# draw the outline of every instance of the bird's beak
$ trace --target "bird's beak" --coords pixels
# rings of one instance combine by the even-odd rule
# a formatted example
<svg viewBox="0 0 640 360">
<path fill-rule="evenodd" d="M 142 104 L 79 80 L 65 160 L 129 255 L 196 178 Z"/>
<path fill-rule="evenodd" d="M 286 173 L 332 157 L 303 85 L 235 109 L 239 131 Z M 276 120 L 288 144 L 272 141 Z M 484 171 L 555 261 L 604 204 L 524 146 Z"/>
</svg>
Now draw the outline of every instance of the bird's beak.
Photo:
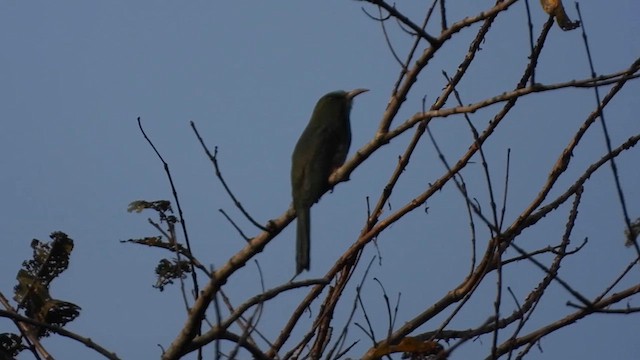
<svg viewBox="0 0 640 360">
<path fill-rule="evenodd" d="M 358 89 L 354 89 L 347 93 L 347 97 L 350 101 L 351 100 L 358 95 L 365 92 L 370 91 L 367 89 L 360 88 Z"/>
</svg>

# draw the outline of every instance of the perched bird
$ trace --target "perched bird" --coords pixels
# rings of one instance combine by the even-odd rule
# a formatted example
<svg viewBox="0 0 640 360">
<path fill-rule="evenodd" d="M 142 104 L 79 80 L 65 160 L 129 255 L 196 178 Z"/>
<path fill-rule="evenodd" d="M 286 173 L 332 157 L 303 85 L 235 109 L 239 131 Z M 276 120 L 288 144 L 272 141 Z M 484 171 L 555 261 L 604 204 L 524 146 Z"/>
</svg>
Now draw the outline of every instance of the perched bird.
<svg viewBox="0 0 640 360">
<path fill-rule="evenodd" d="M 310 208 L 329 188 L 328 180 L 332 172 L 343 164 L 346 159 L 351 141 L 350 116 L 351 105 L 354 97 L 369 90 L 365 89 L 356 89 L 349 92 L 337 91 L 326 94 L 317 102 L 310 120 L 298 141 L 293 152 L 291 174 L 293 205 L 297 215 L 296 272 L 300 273 L 304 270 L 309 270 L 310 262 Z"/>
<path fill-rule="evenodd" d="M 571 21 L 568 16 L 564 8 L 561 0 L 540 0 L 544 11 L 550 15 L 554 16 L 556 21 L 558 25 L 562 30 L 567 31 L 575 29 L 580 26 L 580 21 Z"/>
</svg>

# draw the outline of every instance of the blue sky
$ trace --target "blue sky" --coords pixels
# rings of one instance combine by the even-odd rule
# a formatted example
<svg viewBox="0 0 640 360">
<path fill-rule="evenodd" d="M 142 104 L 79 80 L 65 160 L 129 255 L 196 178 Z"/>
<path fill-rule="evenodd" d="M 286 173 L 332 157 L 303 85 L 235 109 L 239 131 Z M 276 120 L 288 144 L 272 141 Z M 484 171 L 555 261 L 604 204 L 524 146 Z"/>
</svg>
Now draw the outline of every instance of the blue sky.
<svg viewBox="0 0 640 360">
<path fill-rule="evenodd" d="M 138 116 L 171 167 L 185 210 L 195 252 L 205 264 L 219 265 L 245 244 L 217 209 L 225 209 L 250 236 L 258 233 L 242 217 L 224 193 L 188 125 L 193 120 L 210 146 L 218 146 L 220 163 L 227 181 L 253 216 L 263 223 L 284 213 L 290 202 L 289 176 L 290 154 L 318 98 L 328 91 L 364 87 L 372 91 L 358 97 L 352 111 L 352 153 L 372 138 L 399 70 L 384 41 L 379 25 L 364 15 L 359 2 L 334 0 L 289 2 L 176 2 L 0 1 L 0 119 L 3 129 L 0 133 L 3 249 L 0 253 L 0 291 L 9 296 L 22 261 L 30 256 L 30 239 L 47 240 L 51 231 L 62 230 L 76 241 L 70 269 L 52 287 L 53 296 L 81 305 L 83 314 L 69 327 L 128 359 L 157 358 L 177 333 L 185 315 L 177 287 L 160 293 L 152 288 L 154 264 L 166 254 L 156 250 L 120 244 L 119 240 L 155 234 L 145 219 L 151 214 L 128 214 L 125 209 L 132 200 L 170 199 L 170 191 L 161 165 L 136 129 Z M 405 322 L 465 277 L 469 261 L 468 221 L 460 195 L 451 185 L 429 201 L 429 216 L 418 210 L 393 226 L 378 242 L 383 259 L 372 271 L 390 294 L 402 293 L 399 319 Z M 559 152 L 595 105 L 591 89 L 567 89 L 522 100 L 486 148 L 500 192 L 507 148 L 512 150 L 507 224 L 536 196 Z M 321 276 L 356 237 L 366 218 L 366 195 L 376 199 L 410 138 L 406 133 L 374 155 L 312 210 L 312 269 L 308 276 Z M 573 245 L 588 237 L 589 245 L 563 268 L 567 278 L 587 295 L 594 296 L 632 259 L 633 253 L 623 246 L 623 224 L 608 168 L 589 179 Z M 497 20 L 468 76 L 461 84 L 462 100 L 469 103 L 513 89 L 527 61 L 528 38 L 523 1 Z M 640 352 L 640 323 L 635 316 L 591 317 L 542 341 L 544 353 L 537 352 L 532 358 L 630 359 Z M 640 4 L 634 0 L 585 3 L 581 6 L 597 71 L 602 74 L 626 69 L 640 54 Z M 549 83 L 589 77 L 580 31 L 563 32 L 553 27 L 537 72 L 537 82 Z M 430 105 L 445 84 L 441 70 L 453 75 L 478 27 L 474 25 L 446 44 L 424 73 L 397 119 L 398 123 L 419 111 L 423 95 Z M 390 203 L 396 210 L 445 172 L 429 142 L 422 142 Z M 294 226 L 290 226 L 257 257 L 269 288 L 288 280 L 294 272 Z M 640 84 L 634 80 L 606 110 L 614 145 L 639 132 L 638 112 Z M 433 130 L 451 162 L 470 146 L 469 132 L 461 116 L 434 121 Z M 594 127 L 577 151 L 568 176 L 559 182 L 566 185 L 606 151 L 599 127 Z M 639 151 L 633 150 L 620 158 L 620 170 L 632 217 L 639 217 Z M 564 228 L 565 213 L 543 221 L 540 227 L 523 235 L 523 242 L 534 248 L 557 243 Z M 256 266 L 250 262 L 228 285 L 228 294 L 238 302 L 260 290 Z M 490 314 L 494 288 L 488 284 L 483 295 L 452 326 L 464 329 L 482 323 Z M 299 290 L 268 306 L 262 321 L 266 333 L 278 331 L 283 315 L 307 293 Z M 99 358 L 79 344 L 53 336 L 43 342 L 57 358 Z M 525 264 L 506 279 L 521 296 L 545 274 Z M 564 306 L 570 295 L 552 286 L 540 324 L 572 311 Z M 447 2 L 450 23 L 488 8 L 494 2 Z M 485 202 L 485 187 L 480 166 L 465 171 L 470 188 Z M 402 57 L 407 52 L 409 38 L 390 23 L 392 39 Z M 379 290 L 369 282 L 369 312 L 384 310 Z M 472 358 L 475 345 L 485 355 L 489 345 L 486 341 L 455 352 L 452 359 Z M 531 2 L 536 35 L 546 19 L 536 0 Z M 499 107 L 495 106 L 475 113 L 472 118 L 481 128 Z M 397 4 L 407 14 L 423 14 L 427 4 Z M 384 316 L 377 320 L 379 337 L 386 330 Z M 14 331 L 9 322 L 0 319 L 0 331 Z M 378 252 L 371 248 L 364 255 L 367 261 Z M 566 9 L 575 18 L 573 2 Z M 437 35 L 439 23 L 428 29 Z"/>
</svg>

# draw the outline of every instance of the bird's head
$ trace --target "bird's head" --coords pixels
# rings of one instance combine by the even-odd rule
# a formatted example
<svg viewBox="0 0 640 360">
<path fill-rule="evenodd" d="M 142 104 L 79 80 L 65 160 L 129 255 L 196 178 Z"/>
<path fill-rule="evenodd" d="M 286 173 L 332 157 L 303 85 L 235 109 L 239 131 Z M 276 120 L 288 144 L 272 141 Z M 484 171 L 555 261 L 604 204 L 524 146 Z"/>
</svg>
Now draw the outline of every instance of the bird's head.
<svg viewBox="0 0 640 360">
<path fill-rule="evenodd" d="M 367 89 L 360 88 L 349 91 L 342 91 L 342 90 L 331 92 L 323 96 L 318 102 L 321 107 L 328 106 L 346 107 L 348 111 L 350 110 L 353 100 L 356 96 L 365 92 L 370 91 Z"/>
</svg>

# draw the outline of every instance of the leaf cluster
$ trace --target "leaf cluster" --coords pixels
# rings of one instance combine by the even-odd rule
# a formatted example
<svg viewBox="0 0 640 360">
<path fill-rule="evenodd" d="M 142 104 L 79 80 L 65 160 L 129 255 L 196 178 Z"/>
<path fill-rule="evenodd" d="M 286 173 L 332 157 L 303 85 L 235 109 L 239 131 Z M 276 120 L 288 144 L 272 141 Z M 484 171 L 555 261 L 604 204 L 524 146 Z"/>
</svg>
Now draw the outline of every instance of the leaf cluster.
<svg viewBox="0 0 640 360">
<path fill-rule="evenodd" d="M 35 324 L 51 325 L 57 327 L 62 327 L 79 316 L 81 308 L 73 303 L 53 298 L 50 292 L 50 284 L 68 268 L 71 253 L 74 246 L 73 240 L 62 232 L 53 232 L 49 237 L 53 240 L 47 243 L 33 238 L 31 245 L 33 251 L 32 258 L 23 262 L 22 266 L 17 275 L 18 284 L 14 288 L 14 299 L 18 304 L 18 310 L 23 309 L 26 317 L 35 321 L 28 325 L 21 323 L 21 329 L 24 337 L 30 337 L 39 338 L 48 336 L 50 332 L 49 327 L 40 326 Z M 1 333 L 0 338 L 0 359 L 12 358 L 27 347 L 22 343 L 22 339 L 19 335 L 11 333 Z"/>
</svg>

